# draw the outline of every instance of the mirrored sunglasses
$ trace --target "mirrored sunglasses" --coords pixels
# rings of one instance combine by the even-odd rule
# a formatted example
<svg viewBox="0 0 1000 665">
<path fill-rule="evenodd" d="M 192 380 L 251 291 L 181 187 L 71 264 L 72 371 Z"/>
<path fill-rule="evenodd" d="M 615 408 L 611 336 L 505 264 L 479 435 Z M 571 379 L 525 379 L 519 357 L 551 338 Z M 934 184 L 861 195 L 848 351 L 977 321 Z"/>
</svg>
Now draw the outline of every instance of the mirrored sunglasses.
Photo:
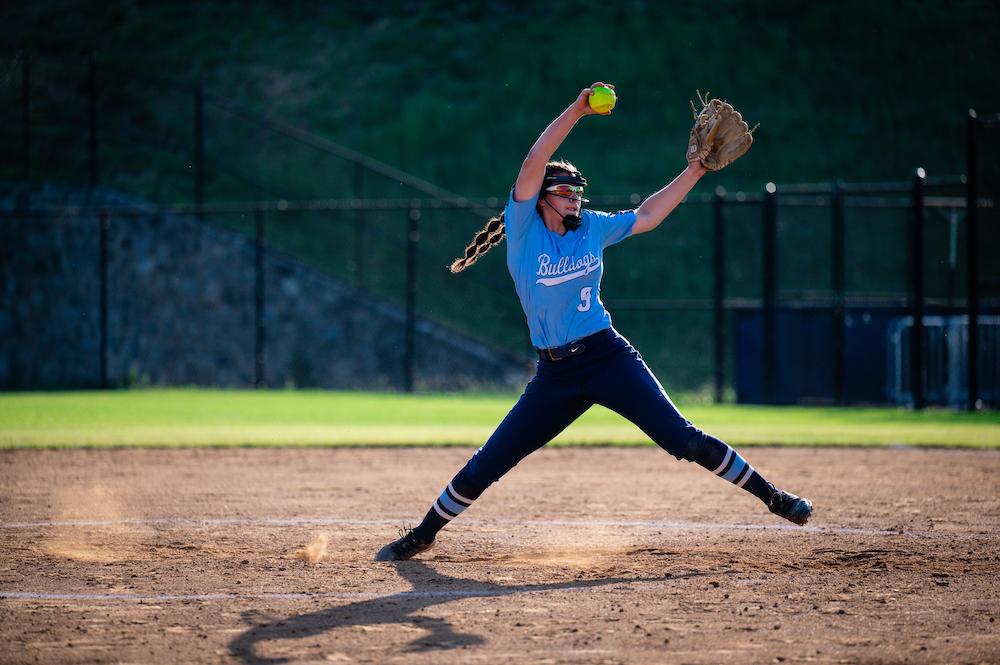
<svg viewBox="0 0 1000 665">
<path fill-rule="evenodd" d="M 576 186 L 565 184 L 557 184 L 546 188 L 546 191 L 556 195 L 569 198 L 573 196 L 574 194 L 582 198 L 584 191 L 584 186 Z"/>
</svg>

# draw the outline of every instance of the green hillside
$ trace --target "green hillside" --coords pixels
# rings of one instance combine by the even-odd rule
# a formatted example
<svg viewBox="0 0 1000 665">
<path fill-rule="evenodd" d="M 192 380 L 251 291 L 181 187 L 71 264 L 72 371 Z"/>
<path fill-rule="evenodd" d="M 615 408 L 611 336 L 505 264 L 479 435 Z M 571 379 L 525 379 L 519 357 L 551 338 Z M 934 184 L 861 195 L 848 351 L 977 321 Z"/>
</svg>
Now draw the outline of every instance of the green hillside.
<svg viewBox="0 0 1000 665">
<path fill-rule="evenodd" d="M 722 178 L 730 189 L 759 187 L 762 182 L 901 180 L 917 165 L 934 175 L 964 171 L 964 114 L 971 107 L 983 113 L 999 111 L 1000 11 L 991 0 L 803 3 L 786 0 L 721 0 L 708 8 L 685 2 L 337 2 L 314 1 L 137 3 L 123 0 L 83 1 L 36 0 L 30 3 L 6 3 L 0 14 L 0 48 L 8 52 L 97 54 L 100 62 L 183 83 L 201 83 L 210 91 L 308 129 L 445 188 L 469 196 L 504 196 L 531 141 L 581 88 L 598 79 L 617 84 L 621 104 L 610 119 L 591 119 L 571 137 L 564 149 L 605 193 L 644 191 L 661 184 L 680 168 L 696 88 L 731 99 L 759 129 L 752 156 Z"/>
</svg>

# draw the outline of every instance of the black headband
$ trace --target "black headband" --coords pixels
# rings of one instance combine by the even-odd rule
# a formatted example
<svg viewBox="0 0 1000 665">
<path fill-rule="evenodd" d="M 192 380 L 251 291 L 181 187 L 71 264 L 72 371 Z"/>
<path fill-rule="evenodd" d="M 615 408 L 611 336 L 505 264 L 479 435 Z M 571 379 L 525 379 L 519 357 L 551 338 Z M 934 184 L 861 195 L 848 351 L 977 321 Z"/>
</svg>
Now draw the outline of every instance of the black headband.
<svg viewBox="0 0 1000 665">
<path fill-rule="evenodd" d="M 566 184 L 584 186 L 588 185 L 587 181 L 580 172 L 575 171 L 568 174 L 562 173 L 549 174 L 544 177 L 543 184 L 543 189 L 555 184 Z"/>
</svg>

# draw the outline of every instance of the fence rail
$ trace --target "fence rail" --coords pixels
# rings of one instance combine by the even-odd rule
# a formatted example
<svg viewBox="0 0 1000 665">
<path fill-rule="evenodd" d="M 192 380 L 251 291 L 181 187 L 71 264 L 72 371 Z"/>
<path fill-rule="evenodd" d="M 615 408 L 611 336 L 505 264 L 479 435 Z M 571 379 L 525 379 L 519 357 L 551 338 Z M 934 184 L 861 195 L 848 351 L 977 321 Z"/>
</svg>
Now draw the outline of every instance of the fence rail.
<svg viewBox="0 0 1000 665">
<path fill-rule="evenodd" d="M 846 404 L 852 400 L 846 392 L 848 355 L 843 331 L 849 327 L 850 309 L 879 308 L 908 313 L 911 323 L 915 313 L 929 307 L 955 314 L 964 311 L 968 320 L 969 298 L 952 295 L 916 299 L 917 277 L 910 273 L 910 292 L 856 294 L 847 291 L 842 218 L 850 208 L 847 197 L 813 198 L 809 207 L 793 197 L 787 206 L 782 187 L 768 186 L 759 196 L 731 195 L 719 190 L 712 195 L 694 196 L 687 202 L 690 207 L 710 210 L 714 218 L 712 245 L 718 253 L 711 260 L 714 281 L 710 298 L 609 298 L 607 303 L 612 312 L 658 313 L 710 312 L 715 399 L 722 401 L 727 388 L 726 351 L 733 343 L 727 318 L 735 311 L 760 311 L 763 315 L 763 357 L 765 401 L 774 403 L 778 390 L 781 347 L 778 336 L 778 311 L 822 310 L 829 311 L 834 340 L 827 352 L 835 368 L 832 401 Z M 28 223 L 42 217 L 61 219 L 64 224 L 100 219 L 100 382 L 107 386 L 108 324 L 108 229 L 111 224 L 147 216 L 177 215 L 207 219 L 235 215 L 251 218 L 256 255 L 255 274 L 254 354 L 257 377 L 267 376 L 264 349 L 267 337 L 263 252 L 268 245 L 267 228 L 275 220 L 305 213 L 336 213 L 342 218 L 356 211 L 378 211 L 395 216 L 396 233 L 379 241 L 401 243 L 405 277 L 400 299 L 406 309 L 406 368 L 413 365 L 415 331 L 422 301 L 431 296 L 419 287 L 430 263 L 443 267 L 447 259 L 436 247 L 422 248 L 427 236 L 422 233 L 422 211 L 432 215 L 446 210 L 495 209 L 496 200 L 473 201 L 453 196 L 443 199 L 270 200 L 192 204 L 47 205 L 33 209 L 23 207 L 7 215 L 7 223 Z M 782 210 L 804 207 L 829 218 L 834 230 L 830 236 L 830 289 L 794 292 L 779 288 L 778 234 Z M 745 216 L 747 209 L 761 215 L 761 252 L 771 256 L 761 260 L 760 297 L 728 295 L 726 274 L 727 218 Z M 892 375 L 914 381 L 925 376 L 920 385 L 902 391 L 894 383 L 888 397 L 896 400 L 904 392 L 909 403 L 941 401 L 943 392 L 929 387 L 925 374 L 933 369 L 924 351 L 915 352 L 907 342 L 906 352 L 913 354 L 905 372 L 893 364 Z M 896 197 L 858 208 L 913 211 L 914 198 Z M 961 208 L 964 198 L 927 196 L 920 202 L 925 209 Z M 635 204 L 633 196 L 604 197 L 591 202 L 600 207 L 613 208 Z M 990 402 L 997 396 L 991 387 L 983 393 L 975 388 L 960 393 Z M 976 376 L 995 375 L 992 368 L 977 366 Z M 413 375 L 407 370 L 403 389 L 413 390 Z M 952 389 L 945 397 L 950 404 L 959 393 Z M 910 257 L 910 271 L 924 262 Z M 941 179 L 950 187 L 959 178 Z M 966 369 L 961 376 L 967 384 L 970 372 Z M 367 250 L 362 246 L 353 253 L 364 254 Z M 991 299 L 986 306 L 994 307 L 1000 304 Z"/>
</svg>

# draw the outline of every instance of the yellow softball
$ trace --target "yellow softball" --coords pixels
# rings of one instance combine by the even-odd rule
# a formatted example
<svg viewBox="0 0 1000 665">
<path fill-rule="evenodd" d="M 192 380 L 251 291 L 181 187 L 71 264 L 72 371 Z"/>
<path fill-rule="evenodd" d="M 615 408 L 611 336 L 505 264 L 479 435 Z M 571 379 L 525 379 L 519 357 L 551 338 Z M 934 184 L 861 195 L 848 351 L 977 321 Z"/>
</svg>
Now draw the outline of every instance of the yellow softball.
<svg viewBox="0 0 1000 665">
<path fill-rule="evenodd" d="M 599 113 L 605 113 L 614 108 L 617 99 L 614 90 L 610 88 L 596 85 L 593 89 L 593 93 L 588 100 L 591 107 Z"/>
</svg>

